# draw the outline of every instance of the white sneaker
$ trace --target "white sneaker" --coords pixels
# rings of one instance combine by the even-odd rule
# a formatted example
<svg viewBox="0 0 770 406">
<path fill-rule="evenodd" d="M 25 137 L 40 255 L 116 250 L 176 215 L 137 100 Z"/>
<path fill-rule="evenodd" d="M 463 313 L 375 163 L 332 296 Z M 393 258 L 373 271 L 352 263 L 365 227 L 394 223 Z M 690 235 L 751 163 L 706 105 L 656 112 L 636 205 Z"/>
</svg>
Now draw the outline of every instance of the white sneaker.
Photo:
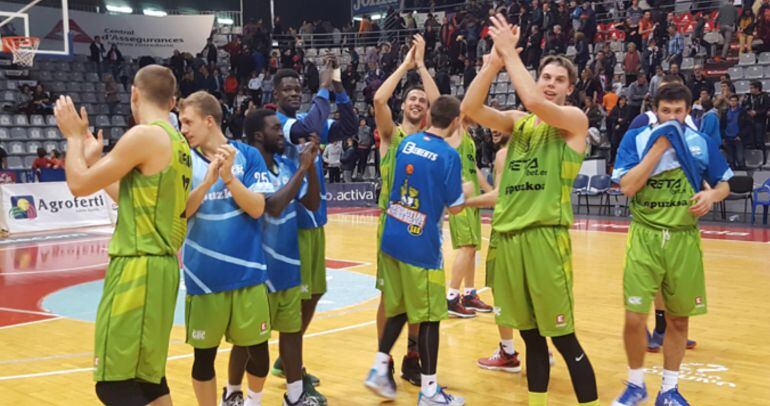
<svg viewBox="0 0 770 406">
<path fill-rule="evenodd" d="M 444 391 L 445 388 L 439 387 L 437 392 L 433 396 L 429 397 L 420 392 L 418 400 L 418 406 L 460 406 L 464 405 L 464 398 L 459 396 L 455 396 L 451 395 Z"/>
<path fill-rule="evenodd" d="M 378 375 L 376 369 L 372 368 L 370 371 L 368 376 L 364 383 L 366 387 L 373 391 L 376 394 L 382 397 L 392 400 L 396 399 L 396 384 L 391 374 L 383 376 Z"/>
</svg>

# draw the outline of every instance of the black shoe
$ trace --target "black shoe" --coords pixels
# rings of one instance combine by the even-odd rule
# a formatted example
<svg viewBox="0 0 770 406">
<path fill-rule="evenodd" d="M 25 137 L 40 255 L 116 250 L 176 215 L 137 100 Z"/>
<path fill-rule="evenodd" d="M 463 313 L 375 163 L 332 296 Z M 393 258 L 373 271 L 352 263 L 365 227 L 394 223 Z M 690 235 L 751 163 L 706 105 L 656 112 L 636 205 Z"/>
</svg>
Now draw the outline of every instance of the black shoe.
<svg viewBox="0 0 770 406">
<path fill-rule="evenodd" d="M 228 396 L 227 396 L 227 386 L 223 390 L 222 398 L 220 406 L 243 406 L 244 400 L 243 393 L 240 391 L 235 391 Z"/>
<path fill-rule="evenodd" d="M 402 362 L 401 371 L 401 377 L 406 380 L 410 383 L 415 386 L 421 386 L 421 370 L 419 354 L 415 352 L 408 352 L 404 357 Z"/>
</svg>

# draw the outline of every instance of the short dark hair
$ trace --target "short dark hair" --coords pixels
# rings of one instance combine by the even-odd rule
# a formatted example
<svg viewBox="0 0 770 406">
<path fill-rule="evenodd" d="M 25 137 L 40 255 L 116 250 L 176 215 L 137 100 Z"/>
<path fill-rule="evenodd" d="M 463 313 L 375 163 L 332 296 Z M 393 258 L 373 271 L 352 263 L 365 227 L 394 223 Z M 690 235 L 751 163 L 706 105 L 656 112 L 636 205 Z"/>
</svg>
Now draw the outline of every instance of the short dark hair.
<svg viewBox="0 0 770 406">
<path fill-rule="evenodd" d="M 701 102 L 701 105 L 704 111 L 708 111 L 712 109 L 714 107 L 713 104 L 712 100 L 710 98 Z"/>
<path fill-rule="evenodd" d="M 733 94 L 730 95 L 728 99 L 737 99 L 735 100 L 739 99 L 738 95 L 733 93 Z"/>
<path fill-rule="evenodd" d="M 460 115 L 460 103 L 458 99 L 452 96 L 444 95 L 436 99 L 432 105 L 430 111 L 432 123 L 433 126 L 440 129 L 445 129 L 449 127 L 453 120 Z"/>
<path fill-rule="evenodd" d="M 265 127 L 265 119 L 270 116 L 276 115 L 276 111 L 262 108 L 247 113 L 244 119 L 243 128 L 243 134 L 248 144 L 253 146 L 254 142 L 254 133 L 263 131 Z"/>
<path fill-rule="evenodd" d="M 661 101 L 673 102 L 678 101 L 685 101 L 687 107 L 692 106 L 692 95 L 690 89 L 681 83 L 670 83 L 659 88 L 654 101 L 654 105 L 657 109 Z"/>
<path fill-rule="evenodd" d="M 291 69 L 279 69 L 273 77 L 273 88 L 278 89 L 281 83 L 284 78 L 295 78 L 300 81 L 300 76 L 295 70 Z"/>
<path fill-rule="evenodd" d="M 761 91 L 762 89 L 762 82 L 758 81 L 753 81 L 750 83 L 750 87 L 754 87 Z"/>
<path fill-rule="evenodd" d="M 402 94 L 402 100 L 406 100 L 410 92 L 417 90 L 424 92 L 426 91 L 422 85 L 410 85 L 412 86 L 407 87 Z"/>
<path fill-rule="evenodd" d="M 569 59 L 563 55 L 550 55 L 541 59 L 537 72 L 538 79 L 542 73 L 543 69 L 547 66 L 553 64 L 560 66 L 566 69 L 568 74 L 568 77 L 570 85 L 574 85 L 578 80 L 577 68 L 573 62 Z"/>
</svg>

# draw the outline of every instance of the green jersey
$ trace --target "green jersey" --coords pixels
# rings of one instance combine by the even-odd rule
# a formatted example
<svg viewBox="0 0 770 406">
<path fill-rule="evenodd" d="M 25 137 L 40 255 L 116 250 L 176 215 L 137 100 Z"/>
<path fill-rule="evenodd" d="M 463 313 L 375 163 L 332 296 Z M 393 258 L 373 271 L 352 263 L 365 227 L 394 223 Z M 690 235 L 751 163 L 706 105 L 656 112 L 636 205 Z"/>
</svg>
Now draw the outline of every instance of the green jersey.
<svg viewBox="0 0 770 406">
<path fill-rule="evenodd" d="M 656 229 L 669 229 L 674 230 L 691 228 L 697 226 L 697 218 L 688 210 L 692 203 L 691 198 L 695 193 L 682 168 L 676 168 L 658 174 L 649 178 L 645 186 L 640 189 L 631 201 L 630 210 L 634 221 Z"/>
<path fill-rule="evenodd" d="M 569 227 L 573 220 L 571 201 L 572 186 L 582 164 L 583 156 L 568 146 L 561 134 L 561 130 L 542 122 L 536 125 L 536 115 L 530 114 L 517 122 L 509 144 L 505 164 L 499 187 L 499 197 L 493 213 L 493 229 L 497 232 L 503 233 L 541 226 L 558 226 Z"/>
<path fill-rule="evenodd" d="M 396 158 L 395 157 L 401 142 L 407 135 L 401 127 L 395 127 L 394 135 L 391 138 L 390 143 L 386 152 L 380 159 L 380 173 L 382 181 L 380 195 L 378 201 L 378 207 L 383 210 L 387 209 L 392 184 L 394 176 L 395 162 Z"/>
<path fill-rule="evenodd" d="M 463 135 L 460 145 L 456 149 L 456 150 L 460 156 L 462 165 L 461 173 L 463 182 L 472 182 L 474 185 L 474 196 L 480 195 L 480 187 L 477 174 L 476 157 L 476 147 L 474 141 L 466 131 Z"/>
<path fill-rule="evenodd" d="M 190 149 L 184 137 L 166 122 L 159 121 L 152 124 L 163 128 L 171 140 L 172 156 L 169 165 L 159 173 L 147 176 L 143 175 L 137 167 L 121 179 L 120 184 L 118 204 L 118 221 L 108 252 L 111 257 L 120 256 L 143 256 L 148 255 L 157 256 L 176 255 L 185 238 L 187 225 L 185 214 L 186 203 L 191 187 L 191 162 Z"/>
</svg>

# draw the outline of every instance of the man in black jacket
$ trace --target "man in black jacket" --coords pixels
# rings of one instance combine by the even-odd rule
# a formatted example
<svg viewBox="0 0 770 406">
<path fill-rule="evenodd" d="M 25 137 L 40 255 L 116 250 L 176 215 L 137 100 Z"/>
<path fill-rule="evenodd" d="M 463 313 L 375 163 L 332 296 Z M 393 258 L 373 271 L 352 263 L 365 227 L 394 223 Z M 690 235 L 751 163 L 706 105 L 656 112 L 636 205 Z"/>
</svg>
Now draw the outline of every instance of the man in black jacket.
<svg viewBox="0 0 770 406">
<path fill-rule="evenodd" d="M 762 91 L 762 83 L 759 81 L 753 81 L 750 85 L 750 93 L 744 102 L 744 106 L 752 120 L 753 130 L 751 139 L 745 140 L 743 144 L 747 147 L 752 147 L 763 151 L 763 155 L 766 160 L 765 136 L 766 132 L 767 113 L 770 108 L 770 97 Z"/>
</svg>

